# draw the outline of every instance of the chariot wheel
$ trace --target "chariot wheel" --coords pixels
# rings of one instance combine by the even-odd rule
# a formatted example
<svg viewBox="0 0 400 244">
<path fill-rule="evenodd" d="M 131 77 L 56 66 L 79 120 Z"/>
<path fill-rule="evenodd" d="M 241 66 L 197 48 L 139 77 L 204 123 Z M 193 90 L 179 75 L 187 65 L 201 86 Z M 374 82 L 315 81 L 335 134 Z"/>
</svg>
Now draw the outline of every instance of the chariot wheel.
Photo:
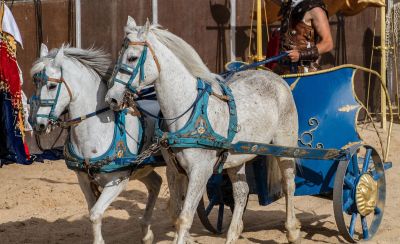
<svg viewBox="0 0 400 244">
<path fill-rule="evenodd" d="M 207 184 L 207 190 L 202 199 L 201 199 L 197 208 L 197 213 L 201 222 L 206 229 L 211 232 L 215 234 L 221 234 L 225 232 L 228 228 L 231 221 L 231 217 L 234 209 L 234 202 L 232 186 L 231 182 L 227 174 L 214 174 L 210 179 Z M 247 202 L 246 205 L 247 208 Z"/>
<path fill-rule="evenodd" d="M 385 203 L 386 191 L 385 172 L 384 165 L 378 153 L 373 147 L 366 145 L 358 145 L 350 148 L 349 160 L 340 161 L 336 172 L 333 196 L 333 205 L 336 224 L 342 236 L 348 241 L 353 243 L 358 241 L 371 239 L 376 233 L 380 225 L 383 216 Z"/>
</svg>

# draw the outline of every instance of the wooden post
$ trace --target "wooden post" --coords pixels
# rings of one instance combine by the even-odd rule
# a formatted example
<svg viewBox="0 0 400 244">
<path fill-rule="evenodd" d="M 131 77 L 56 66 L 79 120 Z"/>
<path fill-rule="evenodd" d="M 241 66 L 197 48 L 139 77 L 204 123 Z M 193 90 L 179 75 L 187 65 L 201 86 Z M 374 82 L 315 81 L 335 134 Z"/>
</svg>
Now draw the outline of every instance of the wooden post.
<svg viewBox="0 0 400 244">
<path fill-rule="evenodd" d="M 152 24 L 158 24 L 158 0 L 152 0 Z"/>
<path fill-rule="evenodd" d="M 382 83 L 385 88 L 386 86 L 386 56 L 386 49 L 389 47 L 386 47 L 386 7 L 385 5 L 381 7 L 381 71 Z M 386 131 L 386 100 L 387 100 L 385 91 L 384 90 L 382 86 L 381 89 L 381 126 L 384 131 Z"/>
<path fill-rule="evenodd" d="M 231 62 L 236 61 L 236 15 L 237 17 L 236 8 L 236 0 L 230 0 L 231 4 L 231 8 L 230 25 L 230 48 L 231 46 L 230 55 L 230 60 L 233 61 Z"/>
<path fill-rule="evenodd" d="M 79 0 L 75 0 L 75 27 L 76 35 L 75 39 L 76 43 L 75 45 L 77 48 L 81 48 L 82 47 L 81 42 L 82 39 L 80 38 L 82 37 L 81 32 L 81 1 Z"/>
</svg>

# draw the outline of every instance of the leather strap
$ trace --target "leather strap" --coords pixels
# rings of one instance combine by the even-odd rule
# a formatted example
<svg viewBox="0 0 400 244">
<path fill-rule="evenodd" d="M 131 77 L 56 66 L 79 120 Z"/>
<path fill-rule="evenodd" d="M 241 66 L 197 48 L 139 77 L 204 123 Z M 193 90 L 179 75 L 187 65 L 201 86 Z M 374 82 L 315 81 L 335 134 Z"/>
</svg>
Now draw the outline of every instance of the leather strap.
<svg viewBox="0 0 400 244">
<path fill-rule="evenodd" d="M 147 42 L 129 42 L 128 45 L 131 46 L 139 45 L 143 46 L 147 46 L 149 49 L 152 55 L 153 59 L 154 60 L 157 67 L 158 72 L 160 73 L 161 71 L 160 65 L 156 56 L 154 50 L 151 45 Z"/>
<path fill-rule="evenodd" d="M 315 45 L 314 47 L 308 48 L 300 51 L 300 55 L 299 60 L 304 61 L 315 61 L 319 58 L 319 54 L 318 49 Z"/>
<path fill-rule="evenodd" d="M 54 78 L 49 78 L 51 77 L 47 78 L 47 80 L 52 82 L 59 83 L 64 83 L 65 85 L 70 98 L 71 101 L 72 99 L 72 92 L 70 88 L 63 78 L 62 77 L 58 79 Z"/>
</svg>

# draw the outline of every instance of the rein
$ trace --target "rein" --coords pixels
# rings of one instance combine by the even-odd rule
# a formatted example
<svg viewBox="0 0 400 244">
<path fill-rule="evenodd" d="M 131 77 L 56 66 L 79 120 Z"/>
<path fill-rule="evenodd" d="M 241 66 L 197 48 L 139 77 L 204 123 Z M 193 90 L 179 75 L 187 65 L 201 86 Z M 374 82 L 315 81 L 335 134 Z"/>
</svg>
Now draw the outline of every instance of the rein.
<svg viewBox="0 0 400 244">
<path fill-rule="evenodd" d="M 139 104 L 138 103 L 137 107 L 141 113 L 142 112 L 147 115 L 153 118 L 160 120 L 168 121 L 172 120 L 176 120 L 182 117 L 187 113 L 193 108 L 196 106 L 196 105 L 206 92 L 206 90 L 202 90 L 200 94 L 199 92 L 195 100 L 189 108 L 187 109 L 181 114 L 173 118 L 164 118 L 160 116 L 155 115 L 146 110 L 139 106 Z"/>
<path fill-rule="evenodd" d="M 154 50 L 151 46 L 147 41 L 141 42 L 126 42 L 126 40 L 124 44 L 125 50 L 127 46 L 133 46 L 138 45 L 143 46 L 143 50 L 140 56 L 139 60 L 134 68 L 122 63 L 121 57 L 120 57 L 116 66 L 116 71 L 113 76 L 112 80 L 123 85 L 131 92 L 141 97 L 141 94 L 145 94 L 153 91 L 153 88 L 144 88 L 139 91 L 137 87 L 133 87 L 132 83 L 139 73 L 139 87 L 144 78 L 144 66 L 147 56 L 147 49 L 149 49 L 155 63 L 157 67 L 158 72 L 161 73 L 161 68 Z M 173 121 L 178 119 L 182 117 L 186 114 L 193 108 L 194 108 L 199 101 L 203 96 L 207 90 L 202 90 L 197 96 L 194 102 L 181 114 L 173 118 L 164 118 L 160 116 L 155 115 L 139 106 L 139 104 L 136 105 L 139 111 L 151 117 L 159 120 L 168 121 Z M 130 75 L 130 78 L 128 82 L 123 81 L 117 78 L 117 74 L 121 71 Z M 146 99 L 146 94 L 142 98 Z"/>
<path fill-rule="evenodd" d="M 63 128 L 68 128 L 72 126 L 76 125 L 87 119 L 103 113 L 109 111 L 110 109 L 111 108 L 107 107 L 96 111 L 79 117 L 65 121 L 63 121 L 59 119 L 56 121 L 56 125 L 58 125 Z"/>
</svg>

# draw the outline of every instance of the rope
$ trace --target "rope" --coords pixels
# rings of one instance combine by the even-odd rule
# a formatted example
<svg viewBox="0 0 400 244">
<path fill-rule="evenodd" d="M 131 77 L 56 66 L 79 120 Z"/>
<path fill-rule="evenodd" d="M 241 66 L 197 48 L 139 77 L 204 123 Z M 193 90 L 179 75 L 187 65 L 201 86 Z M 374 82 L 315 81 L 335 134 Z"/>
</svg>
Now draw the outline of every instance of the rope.
<svg viewBox="0 0 400 244">
<path fill-rule="evenodd" d="M 42 152 L 46 150 L 42 147 L 40 139 L 40 135 L 35 133 L 34 136 L 35 134 L 35 140 L 37 145 L 40 151 L 41 150 Z"/>
<path fill-rule="evenodd" d="M 376 25 L 378 12 L 378 8 L 376 8 L 375 14 L 375 18 L 373 30 L 373 38 L 371 54 L 369 69 L 372 70 L 372 66 L 374 54 L 375 41 L 376 31 Z M 366 107 L 367 111 L 369 111 L 369 103 L 370 95 L 371 77 L 372 73 L 369 73 L 368 80 L 367 96 L 366 101 L 367 102 Z M 365 118 L 365 122 L 366 120 L 368 118 Z"/>
<path fill-rule="evenodd" d="M 374 128 L 376 133 L 379 140 L 380 145 L 381 147 L 381 151 L 382 155 L 385 155 L 384 147 L 382 138 L 381 137 L 379 131 L 378 133 L 378 129 L 375 124 L 373 118 L 371 114 L 367 109 L 363 103 L 360 103 L 361 107 L 365 110 L 367 116 L 370 120 Z"/>
<path fill-rule="evenodd" d="M 264 11 L 265 21 L 267 36 L 267 43 L 269 43 L 269 37 L 270 39 L 269 33 L 269 29 L 268 20 L 266 8 L 266 1 L 263 1 L 264 5 Z"/>
<path fill-rule="evenodd" d="M 387 89 L 384 85 L 381 76 L 377 71 L 358 66 L 354 65 L 350 65 L 357 69 L 365 72 L 369 72 L 377 76 L 379 81 L 381 85 L 381 90 L 382 88 L 385 93 L 386 99 L 389 109 L 390 118 L 389 129 L 387 133 L 387 138 L 386 149 L 384 152 L 384 148 L 382 144 L 381 143 L 383 160 L 386 161 L 388 157 L 389 153 L 391 140 L 391 136 L 393 124 L 393 111 L 391 102 L 388 90 Z M 371 121 L 379 138 L 380 141 L 383 141 L 380 137 L 379 133 L 373 121 Z M 364 106 L 362 102 L 356 97 L 356 100 L 363 106 Z M 372 117 L 367 110 L 367 115 Z"/>
<path fill-rule="evenodd" d="M 248 56 L 250 60 L 251 57 L 251 49 L 253 29 L 254 12 L 255 8 L 255 0 L 253 0 L 251 16 L 250 27 L 249 45 L 248 48 Z"/>
<path fill-rule="evenodd" d="M 50 149 L 53 149 L 56 144 L 60 138 L 64 130 L 64 128 L 62 128 L 59 134 L 54 142 L 51 146 Z"/>
</svg>

